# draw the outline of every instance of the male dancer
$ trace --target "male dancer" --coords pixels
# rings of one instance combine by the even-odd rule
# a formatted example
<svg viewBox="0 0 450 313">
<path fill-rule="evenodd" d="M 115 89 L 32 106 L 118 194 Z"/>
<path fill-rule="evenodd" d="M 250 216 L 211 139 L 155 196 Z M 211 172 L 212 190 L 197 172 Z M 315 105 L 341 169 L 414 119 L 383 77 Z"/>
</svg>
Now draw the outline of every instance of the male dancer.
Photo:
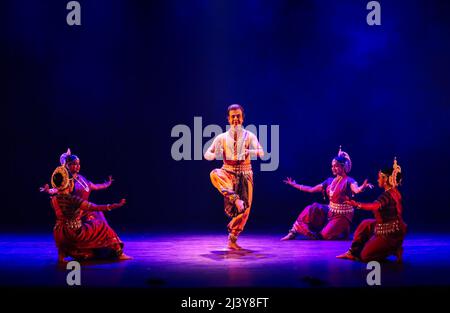
<svg viewBox="0 0 450 313">
<path fill-rule="evenodd" d="M 216 137 L 204 156 L 206 160 L 223 159 L 223 164 L 222 168 L 214 169 L 210 174 L 211 181 L 214 186 L 224 197 L 224 203 L 225 213 L 232 219 L 228 225 L 228 248 L 234 250 L 242 249 L 236 242 L 239 235 L 243 230 L 248 219 L 252 202 L 253 190 L 253 175 L 250 158 L 253 156 L 262 157 L 264 152 L 256 136 L 243 128 L 244 110 L 242 106 L 238 104 L 233 104 L 228 107 L 228 121 L 230 125 L 230 129 Z"/>
</svg>

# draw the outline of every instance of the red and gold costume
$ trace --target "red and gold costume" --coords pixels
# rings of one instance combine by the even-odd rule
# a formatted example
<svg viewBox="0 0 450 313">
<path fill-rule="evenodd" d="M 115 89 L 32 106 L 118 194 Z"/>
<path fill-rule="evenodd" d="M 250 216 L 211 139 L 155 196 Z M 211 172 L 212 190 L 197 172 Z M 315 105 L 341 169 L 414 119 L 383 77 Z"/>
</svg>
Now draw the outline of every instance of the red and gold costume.
<svg viewBox="0 0 450 313">
<path fill-rule="evenodd" d="M 402 198 L 400 192 L 396 187 L 382 193 L 376 201 L 380 204 L 380 208 L 374 211 L 375 219 L 367 219 L 361 222 L 355 232 L 353 241 L 350 249 L 350 253 L 364 262 L 368 262 L 374 260 L 380 261 L 391 255 L 401 256 L 402 252 L 402 246 L 406 231 L 406 225 L 403 221 L 401 213 L 402 211 Z"/>
<path fill-rule="evenodd" d="M 349 155 L 345 152 L 339 149 L 338 155 L 332 160 L 332 173 L 337 176 L 326 179 L 322 184 L 312 187 L 300 185 L 290 178 L 284 182 L 302 191 L 311 192 L 322 192 L 325 198 L 329 198 L 329 204 L 324 204 L 314 203 L 306 207 L 299 215 L 288 234 L 281 240 L 289 240 L 294 239 L 298 233 L 311 239 L 319 239 L 332 240 L 345 239 L 349 236 L 350 228 L 354 213 L 354 207 L 346 203 L 357 193 L 361 192 L 367 187 L 373 187 L 366 180 L 361 187 L 358 187 L 358 183 L 352 178 L 346 175 L 351 171 L 352 163 Z"/>
<path fill-rule="evenodd" d="M 392 169 L 387 169 L 379 171 L 379 186 L 385 188 L 385 190 L 374 203 L 362 203 L 354 202 L 357 208 L 373 211 L 375 219 L 367 219 L 361 222 L 355 232 L 351 247 L 347 252 L 337 257 L 339 258 L 358 259 L 364 262 L 374 261 L 379 261 L 384 259 L 391 255 L 397 256 L 397 261 L 401 262 L 403 251 L 402 245 L 407 230 L 407 226 L 404 222 L 402 216 L 403 208 L 401 194 L 397 187 L 401 182 L 401 169 L 394 158 L 394 164 Z"/>
<path fill-rule="evenodd" d="M 56 215 L 56 222 L 53 232 L 55 241 L 58 248 L 59 252 L 77 259 L 89 259 L 99 257 L 119 257 L 122 253 L 123 243 L 111 227 L 104 221 L 100 219 L 93 219 L 89 221 L 82 221 L 83 212 L 97 212 L 94 210 L 107 210 L 107 206 L 96 206 L 76 196 L 69 194 L 57 194 L 51 198 L 51 203 Z"/>
<path fill-rule="evenodd" d="M 122 206 L 117 204 L 107 205 L 97 205 L 72 194 L 74 187 L 74 182 L 65 166 L 63 165 L 55 170 L 52 176 L 52 185 L 57 191 L 51 198 L 51 204 L 55 212 L 56 218 L 56 222 L 53 231 L 55 242 L 58 249 L 58 253 L 60 257 L 64 257 L 69 256 L 78 259 L 105 258 L 117 258 L 121 256 L 123 252 L 123 243 L 114 231 L 105 220 L 96 218 L 88 220 L 82 218 L 85 212 L 95 212 L 108 211 L 113 208 Z"/>
<path fill-rule="evenodd" d="M 322 183 L 322 187 L 329 200 L 329 205 L 314 203 L 308 206 L 301 212 L 293 226 L 291 231 L 305 236 L 311 238 L 331 240 L 338 239 L 346 239 L 350 232 L 350 228 L 354 213 L 353 207 L 344 203 L 352 197 L 353 193 L 350 186 L 357 183 L 354 178 L 338 176 L 334 178 L 330 177 Z"/>
</svg>

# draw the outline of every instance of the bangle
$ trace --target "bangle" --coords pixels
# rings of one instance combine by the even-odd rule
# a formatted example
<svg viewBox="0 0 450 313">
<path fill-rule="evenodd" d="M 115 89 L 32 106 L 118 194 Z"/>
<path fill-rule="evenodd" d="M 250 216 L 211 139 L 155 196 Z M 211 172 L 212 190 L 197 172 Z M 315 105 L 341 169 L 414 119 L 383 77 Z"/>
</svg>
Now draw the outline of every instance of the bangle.
<svg viewBox="0 0 450 313">
<path fill-rule="evenodd" d="M 298 185 L 298 189 L 301 191 L 303 191 L 303 185 Z"/>
<path fill-rule="evenodd" d="M 358 201 L 356 206 L 359 210 L 360 209 L 362 208 L 362 204 L 359 202 Z"/>
<path fill-rule="evenodd" d="M 110 211 L 111 210 L 110 205 L 111 204 L 107 204 L 107 211 Z"/>
</svg>

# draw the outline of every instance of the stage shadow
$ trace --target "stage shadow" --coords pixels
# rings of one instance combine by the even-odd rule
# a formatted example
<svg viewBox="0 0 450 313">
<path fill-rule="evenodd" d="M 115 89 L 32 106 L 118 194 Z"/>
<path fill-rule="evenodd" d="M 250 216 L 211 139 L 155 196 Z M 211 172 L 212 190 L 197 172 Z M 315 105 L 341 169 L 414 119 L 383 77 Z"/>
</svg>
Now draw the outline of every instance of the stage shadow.
<svg viewBox="0 0 450 313">
<path fill-rule="evenodd" d="M 208 254 L 204 254 L 200 256 L 218 261 L 230 259 L 243 259 L 247 260 L 251 259 L 255 260 L 260 259 L 264 259 L 268 258 L 273 257 L 273 255 L 261 253 L 257 251 L 246 249 L 243 249 L 239 250 L 215 250 Z"/>
</svg>

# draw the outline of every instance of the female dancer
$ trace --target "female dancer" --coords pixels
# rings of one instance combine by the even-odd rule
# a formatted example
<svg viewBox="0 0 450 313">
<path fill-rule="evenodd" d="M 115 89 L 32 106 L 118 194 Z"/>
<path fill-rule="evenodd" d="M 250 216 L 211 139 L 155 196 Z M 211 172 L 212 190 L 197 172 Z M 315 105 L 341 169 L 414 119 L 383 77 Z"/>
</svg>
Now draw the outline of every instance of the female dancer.
<svg viewBox="0 0 450 313">
<path fill-rule="evenodd" d="M 72 154 L 69 148 L 66 153 L 63 153 L 60 157 L 60 164 L 66 167 L 74 181 L 74 189 L 72 194 L 79 197 L 84 200 L 88 201 L 92 190 L 101 190 L 109 188 L 114 180 L 109 175 L 109 179 L 103 183 L 99 184 L 93 183 L 80 174 L 80 160 L 77 155 Z M 103 212 L 99 211 L 84 211 L 81 219 L 86 220 L 101 219 L 106 221 Z M 40 188 L 40 192 L 46 192 L 51 195 L 56 193 L 58 191 L 54 188 L 50 189 L 48 184 L 47 184 Z"/>
<path fill-rule="evenodd" d="M 346 239 L 350 232 L 350 226 L 354 212 L 353 207 L 345 202 L 350 199 L 353 195 L 361 192 L 368 188 L 374 188 L 366 179 L 361 186 L 352 178 L 347 175 L 350 172 L 352 165 L 349 155 L 340 148 L 338 154 L 332 161 L 331 169 L 334 176 L 327 179 L 324 182 L 313 187 L 298 184 L 289 177 L 283 182 L 299 190 L 312 193 L 317 192 L 323 192 L 329 199 L 329 205 L 314 203 L 308 206 L 301 212 L 289 233 L 280 240 L 290 240 L 295 238 L 297 234 L 303 235 L 310 239 L 323 239 L 327 240 Z"/>
<path fill-rule="evenodd" d="M 375 219 L 367 219 L 362 221 L 355 232 L 354 238 L 350 248 L 346 253 L 337 256 L 337 258 L 356 260 L 360 260 L 364 262 L 369 262 L 374 260 L 379 261 L 384 259 L 391 255 L 395 255 L 398 262 L 402 262 L 402 258 L 403 250 L 402 246 L 407 227 L 402 218 L 402 197 L 397 187 L 401 182 L 402 178 L 401 173 L 401 169 L 395 158 L 393 168 L 381 169 L 378 174 L 378 185 L 385 190 L 374 203 L 362 203 L 350 200 L 346 203 L 360 209 L 373 211 Z"/>
<path fill-rule="evenodd" d="M 82 214 L 86 211 L 109 211 L 113 209 L 121 207 L 127 202 L 123 199 L 118 203 L 103 205 L 97 205 L 72 194 L 74 186 L 73 178 L 69 178 L 69 174 L 65 166 L 59 166 L 52 174 L 51 182 L 53 187 L 57 190 L 55 195 L 51 196 L 51 203 L 56 215 L 56 223 L 54 227 L 54 237 L 58 250 L 58 261 L 63 263 L 65 257 L 69 256 L 74 258 L 83 260 L 97 258 L 104 258 L 129 259 L 131 258 L 123 253 L 123 243 L 109 225 L 103 220 L 99 219 L 95 219 L 88 221 L 81 221 Z"/>
</svg>

